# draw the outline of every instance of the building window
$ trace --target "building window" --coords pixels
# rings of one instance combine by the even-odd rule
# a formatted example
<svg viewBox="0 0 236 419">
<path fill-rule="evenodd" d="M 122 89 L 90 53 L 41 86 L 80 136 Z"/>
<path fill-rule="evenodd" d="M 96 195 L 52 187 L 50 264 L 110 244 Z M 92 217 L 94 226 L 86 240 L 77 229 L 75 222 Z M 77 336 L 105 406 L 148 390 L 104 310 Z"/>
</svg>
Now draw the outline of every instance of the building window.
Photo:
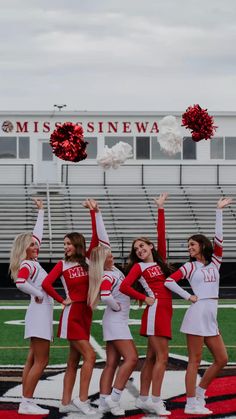
<svg viewBox="0 0 236 419">
<path fill-rule="evenodd" d="M 140 137 L 136 137 L 136 159 L 150 159 L 150 137 L 142 137 L 138 136 Z"/>
<path fill-rule="evenodd" d="M 88 159 L 96 159 L 97 155 L 97 137 L 86 137 L 85 136 L 84 141 L 87 141 L 88 143 L 86 148 L 87 156 Z"/>
<path fill-rule="evenodd" d="M 19 158 L 24 159 L 29 159 L 30 157 L 30 138 L 28 137 L 19 137 Z"/>
<path fill-rule="evenodd" d="M 11 158 L 16 159 L 17 157 L 17 137 L 0 137 L 0 158 L 4 159 L 6 158 L 13 159 Z"/>
<path fill-rule="evenodd" d="M 169 155 L 160 148 L 160 145 L 158 141 L 157 142 L 157 137 L 151 137 L 151 143 L 152 147 L 151 156 L 152 159 L 165 160 L 180 160 L 181 158 L 181 154 L 180 152 L 173 155 Z"/>
<path fill-rule="evenodd" d="M 49 142 L 43 142 L 42 145 L 42 161 L 52 161 L 53 159 L 53 155 L 52 148 Z"/>
<path fill-rule="evenodd" d="M 183 137 L 183 159 L 196 159 L 196 141 L 195 143 L 192 139 L 192 137 Z"/>
<path fill-rule="evenodd" d="M 236 158 L 236 137 L 225 137 L 225 159 L 228 160 L 235 160 Z"/>
<path fill-rule="evenodd" d="M 213 159 L 223 159 L 224 157 L 224 150 L 223 137 L 215 137 L 211 140 L 210 145 L 210 158 Z"/>
</svg>

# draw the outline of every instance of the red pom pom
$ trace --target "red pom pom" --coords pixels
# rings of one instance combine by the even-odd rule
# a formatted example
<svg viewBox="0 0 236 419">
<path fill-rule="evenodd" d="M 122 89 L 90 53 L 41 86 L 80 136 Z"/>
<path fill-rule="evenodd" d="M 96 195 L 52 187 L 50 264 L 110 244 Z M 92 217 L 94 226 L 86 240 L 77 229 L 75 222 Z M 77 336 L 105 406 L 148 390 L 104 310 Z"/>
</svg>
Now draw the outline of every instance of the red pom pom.
<svg viewBox="0 0 236 419">
<path fill-rule="evenodd" d="M 188 107 L 186 111 L 182 116 L 182 125 L 191 130 L 192 135 L 192 139 L 197 142 L 203 139 L 209 139 L 213 137 L 217 126 L 214 125 L 213 117 L 208 114 L 207 109 L 202 109 L 198 104 Z"/>
<path fill-rule="evenodd" d="M 50 145 L 52 146 L 53 152 L 56 156 L 63 160 L 71 161 L 74 162 L 78 162 L 82 160 L 86 159 L 87 155 L 86 151 L 86 147 L 88 143 L 84 141 L 83 130 L 82 126 L 70 122 L 66 122 L 56 128 L 53 132 L 50 137 Z"/>
</svg>

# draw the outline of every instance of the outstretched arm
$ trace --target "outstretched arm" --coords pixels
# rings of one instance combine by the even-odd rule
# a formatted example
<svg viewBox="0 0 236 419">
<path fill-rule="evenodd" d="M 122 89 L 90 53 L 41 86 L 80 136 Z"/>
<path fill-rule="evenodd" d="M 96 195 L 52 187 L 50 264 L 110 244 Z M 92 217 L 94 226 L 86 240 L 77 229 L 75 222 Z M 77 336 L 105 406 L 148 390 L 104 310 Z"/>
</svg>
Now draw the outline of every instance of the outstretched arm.
<svg viewBox="0 0 236 419">
<path fill-rule="evenodd" d="M 166 247 L 165 226 L 165 221 L 164 204 L 168 197 L 168 193 L 164 192 L 166 193 L 161 193 L 159 197 L 154 199 L 158 209 L 157 219 L 157 238 L 158 248 L 157 246 L 158 251 L 164 262 L 165 262 L 167 258 L 166 251 Z"/>
<path fill-rule="evenodd" d="M 222 212 L 223 208 L 227 207 L 232 202 L 232 198 L 220 198 L 218 202 L 217 201 L 216 218 L 215 229 L 214 246 L 212 258 L 212 262 L 216 265 L 217 269 L 219 269 L 222 261 L 223 247 L 223 221 Z"/>
<path fill-rule="evenodd" d="M 90 211 L 92 223 L 92 237 L 88 251 L 86 252 L 86 256 L 89 258 L 92 249 L 100 244 L 110 248 L 109 238 L 108 237 L 100 210 L 97 202 L 93 199 L 87 199 L 83 204 L 84 207 L 89 209 Z"/>
<path fill-rule="evenodd" d="M 35 198 L 33 200 L 37 209 L 38 209 L 38 214 L 35 226 L 33 232 L 33 236 L 37 243 L 39 248 L 40 248 L 41 243 L 43 234 L 44 218 L 43 200 Z"/>
</svg>

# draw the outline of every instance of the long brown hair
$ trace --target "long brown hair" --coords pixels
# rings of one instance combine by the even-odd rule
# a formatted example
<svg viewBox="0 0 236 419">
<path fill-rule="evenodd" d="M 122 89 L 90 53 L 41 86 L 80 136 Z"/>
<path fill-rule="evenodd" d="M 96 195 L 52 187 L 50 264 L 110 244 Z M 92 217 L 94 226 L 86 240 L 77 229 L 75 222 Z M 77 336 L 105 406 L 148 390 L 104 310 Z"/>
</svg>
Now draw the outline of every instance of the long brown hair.
<svg viewBox="0 0 236 419">
<path fill-rule="evenodd" d="M 143 261 L 137 257 L 134 246 L 137 241 L 142 241 L 147 244 L 153 246 L 151 250 L 152 252 L 154 262 L 156 262 L 160 267 L 166 278 L 173 272 L 173 268 L 163 260 L 161 256 L 159 254 L 154 245 L 150 240 L 149 238 L 145 237 L 139 237 L 134 240 L 132 244 L 131 251 L 128 258 L 128 263 L 126 271 L 126 274 L 130 271 L 134 264 L 138 263 Z"/>
<path fill-rule="evenodd" d="M 65 260 L 68 261 L 76 261 L 86 270 L 88 270 L 88 265 L 86 261 L 86 244 L 84 236 L 80 233 L 74 232 L 70 233 L 69 233 L 64 236 L 64 239 L 67 238 L 71 241 L 71 244 L 75 247 L 76 251 L 75 255 L 70 256 L 72 257 L 67 257 L 67 255 L 65 255 Z"/>
<path fill-rule="evenodd" d="M 213 247 L 212 242 L 204 235 L 200 234 L 197 234 L 193 235 L 188 238 L 188 242 L 191 240 L 196 241 L 199 245 L 200 247 L 200 251 L 203 256 L 208 263 L 208 265 L 211 261 L 213 252 Z M 190 261 L 196 261 L 196 259 L 190 256 Z"/>
</svg>

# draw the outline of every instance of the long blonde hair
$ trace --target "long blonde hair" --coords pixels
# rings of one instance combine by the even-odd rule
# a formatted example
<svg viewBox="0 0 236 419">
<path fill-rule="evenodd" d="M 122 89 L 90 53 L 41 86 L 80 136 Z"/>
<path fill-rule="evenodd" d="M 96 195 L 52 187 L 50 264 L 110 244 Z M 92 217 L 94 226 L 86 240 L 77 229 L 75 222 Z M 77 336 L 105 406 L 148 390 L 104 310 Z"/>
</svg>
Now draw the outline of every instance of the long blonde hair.
<svg viewBox="0 0 236 419">
<path fill-rule="evenodd" d="M 15 281 L 17 279 L 17 275 L 20 267 L 21 262 L 26 259 L 26 251 L 27 249 L 30 245 L 32 241 L 32 234 L 30 233 L 22 233 L 18 235 L 14 239 L 13 243 L 10 256 L 10 260 L 9 271 L 13 280 Z"/>
<path fill-rule="evenodd" d="M 91 252 L 89 264 L 89 286 L 87 302 L 89 306 L 93 309 L 95 309 L 99 301 L 99 293 L 103 275 L 104 269 L 104 264 L 107 256 L 110 252 L 110 249 L 106 248 L 103 246 L 99 246 L 94 248 Z"/>
</svg>

